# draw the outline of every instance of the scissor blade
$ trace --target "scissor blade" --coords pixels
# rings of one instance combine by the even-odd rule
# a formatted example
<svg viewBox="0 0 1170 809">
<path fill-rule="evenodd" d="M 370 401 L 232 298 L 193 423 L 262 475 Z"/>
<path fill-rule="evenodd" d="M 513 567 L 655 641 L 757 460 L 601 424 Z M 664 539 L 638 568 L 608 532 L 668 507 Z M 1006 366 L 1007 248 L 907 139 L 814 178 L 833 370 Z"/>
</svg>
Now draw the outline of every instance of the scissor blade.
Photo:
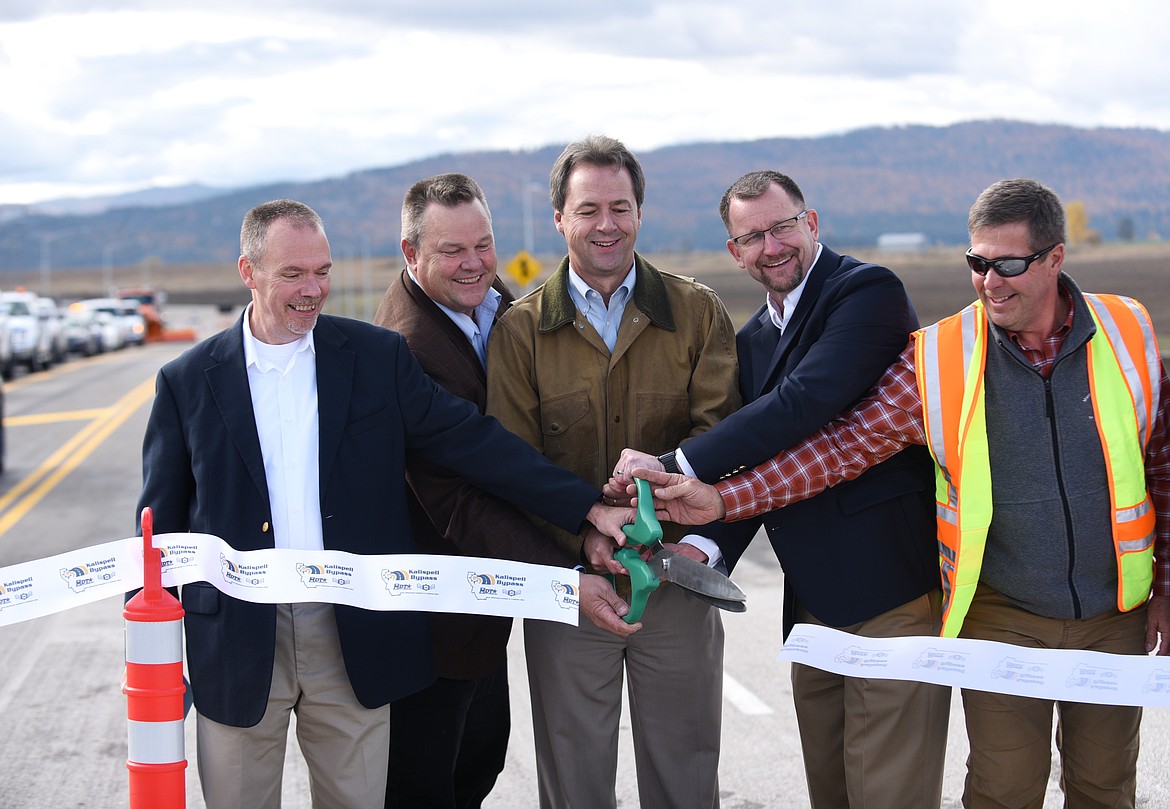
<svg viewBox="0 0 1170 809">
<path fill-rule="evenodd" d="M 689 595 L 712 606 L 726 611 L 740 613 L 746 611 L 746 603 L 742 601 L 722 599 L 707 595 L 696 591 L 683 588 L 683 591 Z"/>
<path fill-rule="evenodd" d="M 703 601 L 725 610 L 741 612 L 746 609 L 746 594 L 725 575 L 701 563 L 680 554 L 663 549 L 650 558 L 649 563 L 661 579 L 672 582 L 686 589 Z"/>
</svg>

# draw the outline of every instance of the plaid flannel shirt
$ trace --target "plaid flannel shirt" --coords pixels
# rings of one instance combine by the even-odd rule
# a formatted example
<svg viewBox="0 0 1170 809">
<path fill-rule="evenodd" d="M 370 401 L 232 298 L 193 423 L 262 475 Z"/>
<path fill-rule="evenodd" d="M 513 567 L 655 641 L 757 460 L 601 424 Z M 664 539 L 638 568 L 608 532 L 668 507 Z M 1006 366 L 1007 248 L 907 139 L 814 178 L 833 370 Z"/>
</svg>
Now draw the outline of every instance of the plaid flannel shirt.
<svg viewBox="0 0 1170 809">
<path fill-rule="evenodd" d="M 814 495 L 833 485 L 853 478 L 910 445 L 926 443 L 922 405 L 915 374 L 913 341 L 853 411 L 843 414 L 801 443 L 750 470 L 738 474 L 715 484 L 726 508 L 726 522 L 749 518 Z M 1153 595 L 1170 597 L 1170 385 L 1164 363 L 1160 363 L 1160 399 L 1145 457 L 1146 484 L 1157 514 Z M 1008 334 L 1043 376 L 1048 376 L 1072 321 L 1072 307 L 1065 323 L 1036 348 L 1022 346 L 1017 334 Z"/>
</svg>

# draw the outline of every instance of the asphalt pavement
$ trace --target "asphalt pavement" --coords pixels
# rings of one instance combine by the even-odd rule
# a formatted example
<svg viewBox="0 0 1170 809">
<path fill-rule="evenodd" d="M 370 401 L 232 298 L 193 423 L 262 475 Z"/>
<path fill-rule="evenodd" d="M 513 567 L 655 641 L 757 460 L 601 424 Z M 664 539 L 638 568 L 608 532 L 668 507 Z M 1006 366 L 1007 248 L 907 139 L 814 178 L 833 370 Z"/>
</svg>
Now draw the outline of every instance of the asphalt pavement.
<svg viewBox="0 0 1170 809">
<path fill-rule="evenodd" d="M 186 346 L 153 345 L 88 360 L 73 360 L 47 373 L 20 377 L 5 386 L 9 467 L 0 481 L 0 567 L 132 535 L 140 472 L 139 454 L 149 403 L 137 404 L 130 394 L 152 378 L 159 365 Z M 123 630 L 120 600 L 108 600 L 0 629 L 0 809 L 128 807 L 125 700 L 119 689 L 123 658 Z M 780 647 L 781 575 L 766 543 L 755 542 L 735 576 L 749 597 L 747 613 L 723 615 L 727 634 L 720 782 L 723 809 L 807 808 L 786 663 L 775 660 Z M 535 772 L 521 633 L 516 627 L 510 649 L 513 730 L 506 768 L 485 805 L 488 809 L 525 809 L 536 806 Z M 1170 807 L 1170 708 L 1146 710 L 1139 774 L 1139 807 Z M 966 747 L 961 710 L 955 698 L 948 749 L 943 807 L 959 807 Z M 310 807 L 308 775 L 290 734 L 283 806 L 293 809 Z M 620 807 L 638 807 L 628 714 L 623 716 L 620 738 L 618 793 Z M 192 717 L 187 721 L 188 806 L 200 809 Z M 1054 764 L 1047 807 L 1059 807 L 1058 768 Z"/>
</svg>

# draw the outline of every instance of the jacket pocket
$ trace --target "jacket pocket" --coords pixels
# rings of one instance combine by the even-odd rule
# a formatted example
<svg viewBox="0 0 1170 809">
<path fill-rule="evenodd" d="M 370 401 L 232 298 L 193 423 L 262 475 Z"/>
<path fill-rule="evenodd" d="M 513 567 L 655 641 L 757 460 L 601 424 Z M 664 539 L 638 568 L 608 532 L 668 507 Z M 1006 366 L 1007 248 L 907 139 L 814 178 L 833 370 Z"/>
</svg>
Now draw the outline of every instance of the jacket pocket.
<svg viewBox="0 0 1170 809">
<path fill-rule="evenodd" d="M 541 408 L 542 432 L 547 440 L 565 435 L 589 413 L 589 405 L 587 393 L 582 392 L 575 392 L 551 398 L 541 402 Z"/>
<path fill-rule="evenodd" d="M 181 603 L 186 613 L 199 614 L 215 614 L 219 608 L 220 593 L 216 588 L 206 583 L 193 583 L 181 587 Z"/>
<path fill-rule="evenodd" d="M 918 462 L 918 454 L 906 451 L 868 470 L 855 480 L 833 488 L 838 494 L 838 502 L 843 513 L 855 514 L 878 504 L 909 494 L 933 491 L 933 481 L 929 468 Z"/>
<path fill-rule="evenodd" d="M 388 406 L 370 415 L 360 418 L 346 425 L 345 433 L 350 436 L 357 435 L 375 428 L 388 421 L 391 417 L 391 408 Z"/>
</svg>

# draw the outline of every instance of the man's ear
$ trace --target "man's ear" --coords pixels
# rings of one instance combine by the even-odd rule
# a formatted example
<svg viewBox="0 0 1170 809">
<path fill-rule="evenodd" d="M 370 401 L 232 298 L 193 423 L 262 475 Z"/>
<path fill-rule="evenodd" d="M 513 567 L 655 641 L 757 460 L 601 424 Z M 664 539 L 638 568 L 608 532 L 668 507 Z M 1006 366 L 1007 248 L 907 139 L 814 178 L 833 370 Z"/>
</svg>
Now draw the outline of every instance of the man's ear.
<svg viewBox="0 0 1170 809">
<path fill-rule="evenodd" d="M 253 289 L 257 288 L 254 279 L 254 267 L 246 256 L 241 255 L 238 260 L 238 267 L 239 273 L 244 283 L 248 288 Z"/>
<path fill-rule="evenodd" d="M 726 247 L 735 260 L 738 266 L 744 269 L 745 265 L 741 257 L 740 251 L 738 246 L 732 239 L 728 239 L 726 243 Z"/>
<path fill-rule="evenodd" d="M 408 267 L 414 271 L 418 263 L 418 253 L 414 245 L 407 239 L 401 240 L 401 249 Z"/>
</svg>

